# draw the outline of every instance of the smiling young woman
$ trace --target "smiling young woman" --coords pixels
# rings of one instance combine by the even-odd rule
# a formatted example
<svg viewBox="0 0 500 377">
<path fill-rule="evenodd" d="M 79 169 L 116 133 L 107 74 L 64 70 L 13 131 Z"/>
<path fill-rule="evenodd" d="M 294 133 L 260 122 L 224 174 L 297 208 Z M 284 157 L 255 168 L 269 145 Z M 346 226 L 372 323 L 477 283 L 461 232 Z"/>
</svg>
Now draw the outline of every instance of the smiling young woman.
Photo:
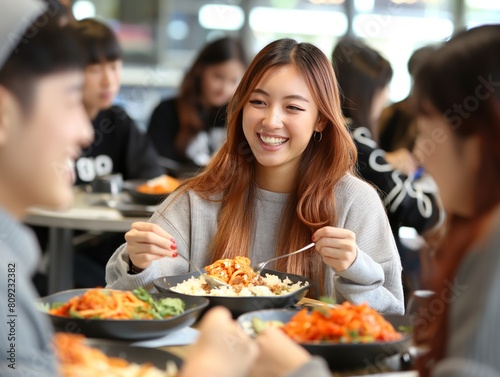
<svg viewBox="0 0 500 377">
<path fill-rule="evenodd" d="M 339 301 L 368 302 L 383 313 L 402 313 L 404 309 L 401 279 L 401 266 L 384 208 L 374 189 L 351 174 L 356 160 L 356 150 L 342 117 L 336 79 L 327 57 L 315 46 L 284 38 L 269 44 L 254 58 L 228 105 L 227 122 L 227 140 L 203 173 L 187 182 L 164 202 L 148 223 L 136 223 L 126 235 L 127 243 L 115 252 L 107 267 L 107 282 L 110 287 L 126 289 L 139 285 L 150 286 L 155 277 L 188 272 L 188 264 L 182 260 L 169 258 L 180 252 L 199 265 L 207 265 L 218 259 L 244 255 L 257 262 L 301 248 L 314 238 L 316 249 L 279 261 L 275 269 L 310 277 L 314 283 L 310 295 L 325 294 L 335 296 Z M 136 275 L 128 273 L 130 264 L 144 270 Z"/>
</svg>

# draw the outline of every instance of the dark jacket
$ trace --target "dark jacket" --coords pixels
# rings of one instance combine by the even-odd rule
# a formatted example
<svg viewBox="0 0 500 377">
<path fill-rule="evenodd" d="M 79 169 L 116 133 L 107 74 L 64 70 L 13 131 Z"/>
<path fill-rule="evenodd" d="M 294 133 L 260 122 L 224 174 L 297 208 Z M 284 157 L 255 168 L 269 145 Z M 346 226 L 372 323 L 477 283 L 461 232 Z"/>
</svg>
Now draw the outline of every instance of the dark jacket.
<svg viewBox="0 0 500 377">
<path fill-rule="evenodd" d="M 364 127 L 352 128 L 352 135 L 358 151 L 358 161 L 357 166 L 359 174 L 377 188 L 387 210 L 387 214 L 397 242 L 399 238 L 397 232 L 400 226 L 405 226 L 414 228 L 420 233 L 435 226 L 439 222 L 440 212 L 436 198 L 435 193 L 427 189 L 412 177 L 408 177 L 392 167 L 385 159 L 385 152 L 381 150 L 373 139 L 369 130 Z"/>
<path fill-rule="evenodd" d="M 153 111 L 147 130 L 147 132 L 155 147 L 158 154 L 164 157 L 180 163 L 192 163 L 196 164 L 196 162 L 186 155 L 186 151 L 178 151 L 175 145 L 176 138 L 180 129 L 180 123 L 177 105 L 177 98 L 171 98 L 162 101 Z M 204 131 L 209 134 L 214 130 L 223 130 L 225 133 L 226 119 L 226 105 L 218 109 L 213 109 L 213 111 L 208 111 L 202 118 L 204 122 Z M 220 146 L 216 141 L 214 144 L 209 135 L 206 140 L 209 145 L 205 145 L 207 153 L 212 154 L 217 151 Z"/>
<path fill-rule="evenodd" d="M 121 107 L 114 106 L 106 110 L 101 111 L 92 122 L 95 134 L 93 143 L 82 151 L 82 155 L 76 162 L 77 184 L 91 182 L 97 177 L 114 173 L 121 173 L 124 180 L 137 179 L 149 179 L 163 174 L 163 170 L 158 163 L 158 156 L 151 142 L 146 135 L 139 130 L 135 123 Z"/>
</svg>

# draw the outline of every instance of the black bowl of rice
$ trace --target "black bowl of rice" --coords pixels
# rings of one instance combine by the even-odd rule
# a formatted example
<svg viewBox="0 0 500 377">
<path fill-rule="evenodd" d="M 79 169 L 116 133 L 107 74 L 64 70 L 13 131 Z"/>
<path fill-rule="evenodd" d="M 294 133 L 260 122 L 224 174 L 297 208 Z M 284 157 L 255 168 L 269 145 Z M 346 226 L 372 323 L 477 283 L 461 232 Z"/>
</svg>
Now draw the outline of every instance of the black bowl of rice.
<svg viewBox="0 0 500 377">
<path fill-rule="evenodd" d="M 255 285 L 251 284 L 246 287 L 241 288 L 237 287 L 222 287 L 215 289 L 207 289 L 205 282 L 200 276 L 199 272 L 190 272 L 185 274 L 158 278 L 154 280 L 154 284 L 157 289 L 162 292 L 175 292 L 180 295 L 193 296 L 203 296 L 209 299 L 210 303 L 207 309 L 216 306 L 223 306 L 229 309 L 235 318 L 236 317 L 246 312 L 258 310 L 291 307 L 304 297 L 312 283 L 307 277 L 271 270 L 264 269 L 261 274 L 264 285 Z"/>
</svg>

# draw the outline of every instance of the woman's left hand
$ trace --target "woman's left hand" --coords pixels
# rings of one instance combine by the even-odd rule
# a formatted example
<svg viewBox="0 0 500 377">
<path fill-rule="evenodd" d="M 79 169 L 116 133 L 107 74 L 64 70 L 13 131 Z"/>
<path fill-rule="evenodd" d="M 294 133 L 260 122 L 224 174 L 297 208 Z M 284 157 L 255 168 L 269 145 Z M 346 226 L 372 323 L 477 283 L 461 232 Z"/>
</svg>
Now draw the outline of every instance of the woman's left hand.
<svg viewBox="0 0 500 377">
<path fill-rule="evenodd" d="M 312 239 L 316 243 L 315 248 L 321 255 L 324 263 L 333 268 L 337 272 L 343 271 L 350 267 L 355 260 L 357 255 L 356 236 L 352 231 L 345 229 L 327 226 L 320 229 L 315 232 Z"/>
</svg>

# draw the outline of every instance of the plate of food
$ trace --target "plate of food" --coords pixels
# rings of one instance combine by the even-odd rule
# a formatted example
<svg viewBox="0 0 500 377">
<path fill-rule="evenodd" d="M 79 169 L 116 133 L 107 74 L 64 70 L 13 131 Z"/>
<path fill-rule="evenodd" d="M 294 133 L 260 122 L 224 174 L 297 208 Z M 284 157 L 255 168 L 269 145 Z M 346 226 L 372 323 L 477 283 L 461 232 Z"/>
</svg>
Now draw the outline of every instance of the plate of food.
<svg viewBox="0 0 500 377">
<path fill-rule="evenodd" d="M 230 286 L 211 289 L 202 277 L 199 272 L 192 272 L 180 275 L 163 277 L 154 280 L 154 284 L 158 290 L 165 292 L 174 292 L 185 297 L 202 296 L 210 299 L 210 307 L 220 305 L 229 309 L 235 316 L 250 311 L 273 308 L 283 308 L 292 306 L 305 296 L 311 284 L 310 280 L 303 276 L 265 269 L 257 277 L 250 267 L 250 260 L 245 257 L 237 257 L 233 259 L 225 259 L 217 261 L 211 265 L 204 267 L 208 275 L 229 284 Z"/>
<path fill-rule="evenodd" d="M 175 330 L 192 325 L 209 303 L 206 298 L 191 296 L 182 296 L 172 292 L 155 294 L 150 294 L 142 288 L 131 291 L 123 291 L 101 288 L 69 290 L 53 294 L 39 299 L 39 308 L 49 316 L 56 330 L 65 332 L 82 333 L 89 337 L 132 340 L 158 338 Z"/>
<path fill-rule="evenodd" d="M 183 361 L 176 356 L 161 350 L 132 346 L 122 343 L 92 339 L 87 339 L 81 334 L 56 333 L 53 342 L 55 353 L 58 360 L 59 374 L 63 377 L 90 376 L 99 377 L 117 376 L 138 377 L 176 377 Z"/>
<path fill-rule="evenodd" d="M 281 328 L 289 337 L 297 342 L 313 355 L 323 357 L 328 363 L 331 370 L 353 369 L 373 365 L 388 357 L 406 352 L 411 342 L 411 335 L 397 330 L 403 328 L 406 332 L 409 324 L 409 317 L 395 315 L 383 316 L 365 304 L 354 305 L 347 302 L 341 305 L 329 306 L 321 305 L 314 308 L 292 309 L 274 309 L 249 312 L 238 317 L 238 324 L 249 334 L 255 336 L 269 326 L 275 326 Z"/>
<path fill-rule="evenodd" d="M 141 180 L 131 180 L 124 182 L 124 188 L 129 194 L 134 202 L 141 204 L 152 205 L 157 205 L 167 196 L 174 191 L 180 186 L 181 182 L 177 179 L 167 175 L 162 175 L 147 181 Z"/>
</svg>

